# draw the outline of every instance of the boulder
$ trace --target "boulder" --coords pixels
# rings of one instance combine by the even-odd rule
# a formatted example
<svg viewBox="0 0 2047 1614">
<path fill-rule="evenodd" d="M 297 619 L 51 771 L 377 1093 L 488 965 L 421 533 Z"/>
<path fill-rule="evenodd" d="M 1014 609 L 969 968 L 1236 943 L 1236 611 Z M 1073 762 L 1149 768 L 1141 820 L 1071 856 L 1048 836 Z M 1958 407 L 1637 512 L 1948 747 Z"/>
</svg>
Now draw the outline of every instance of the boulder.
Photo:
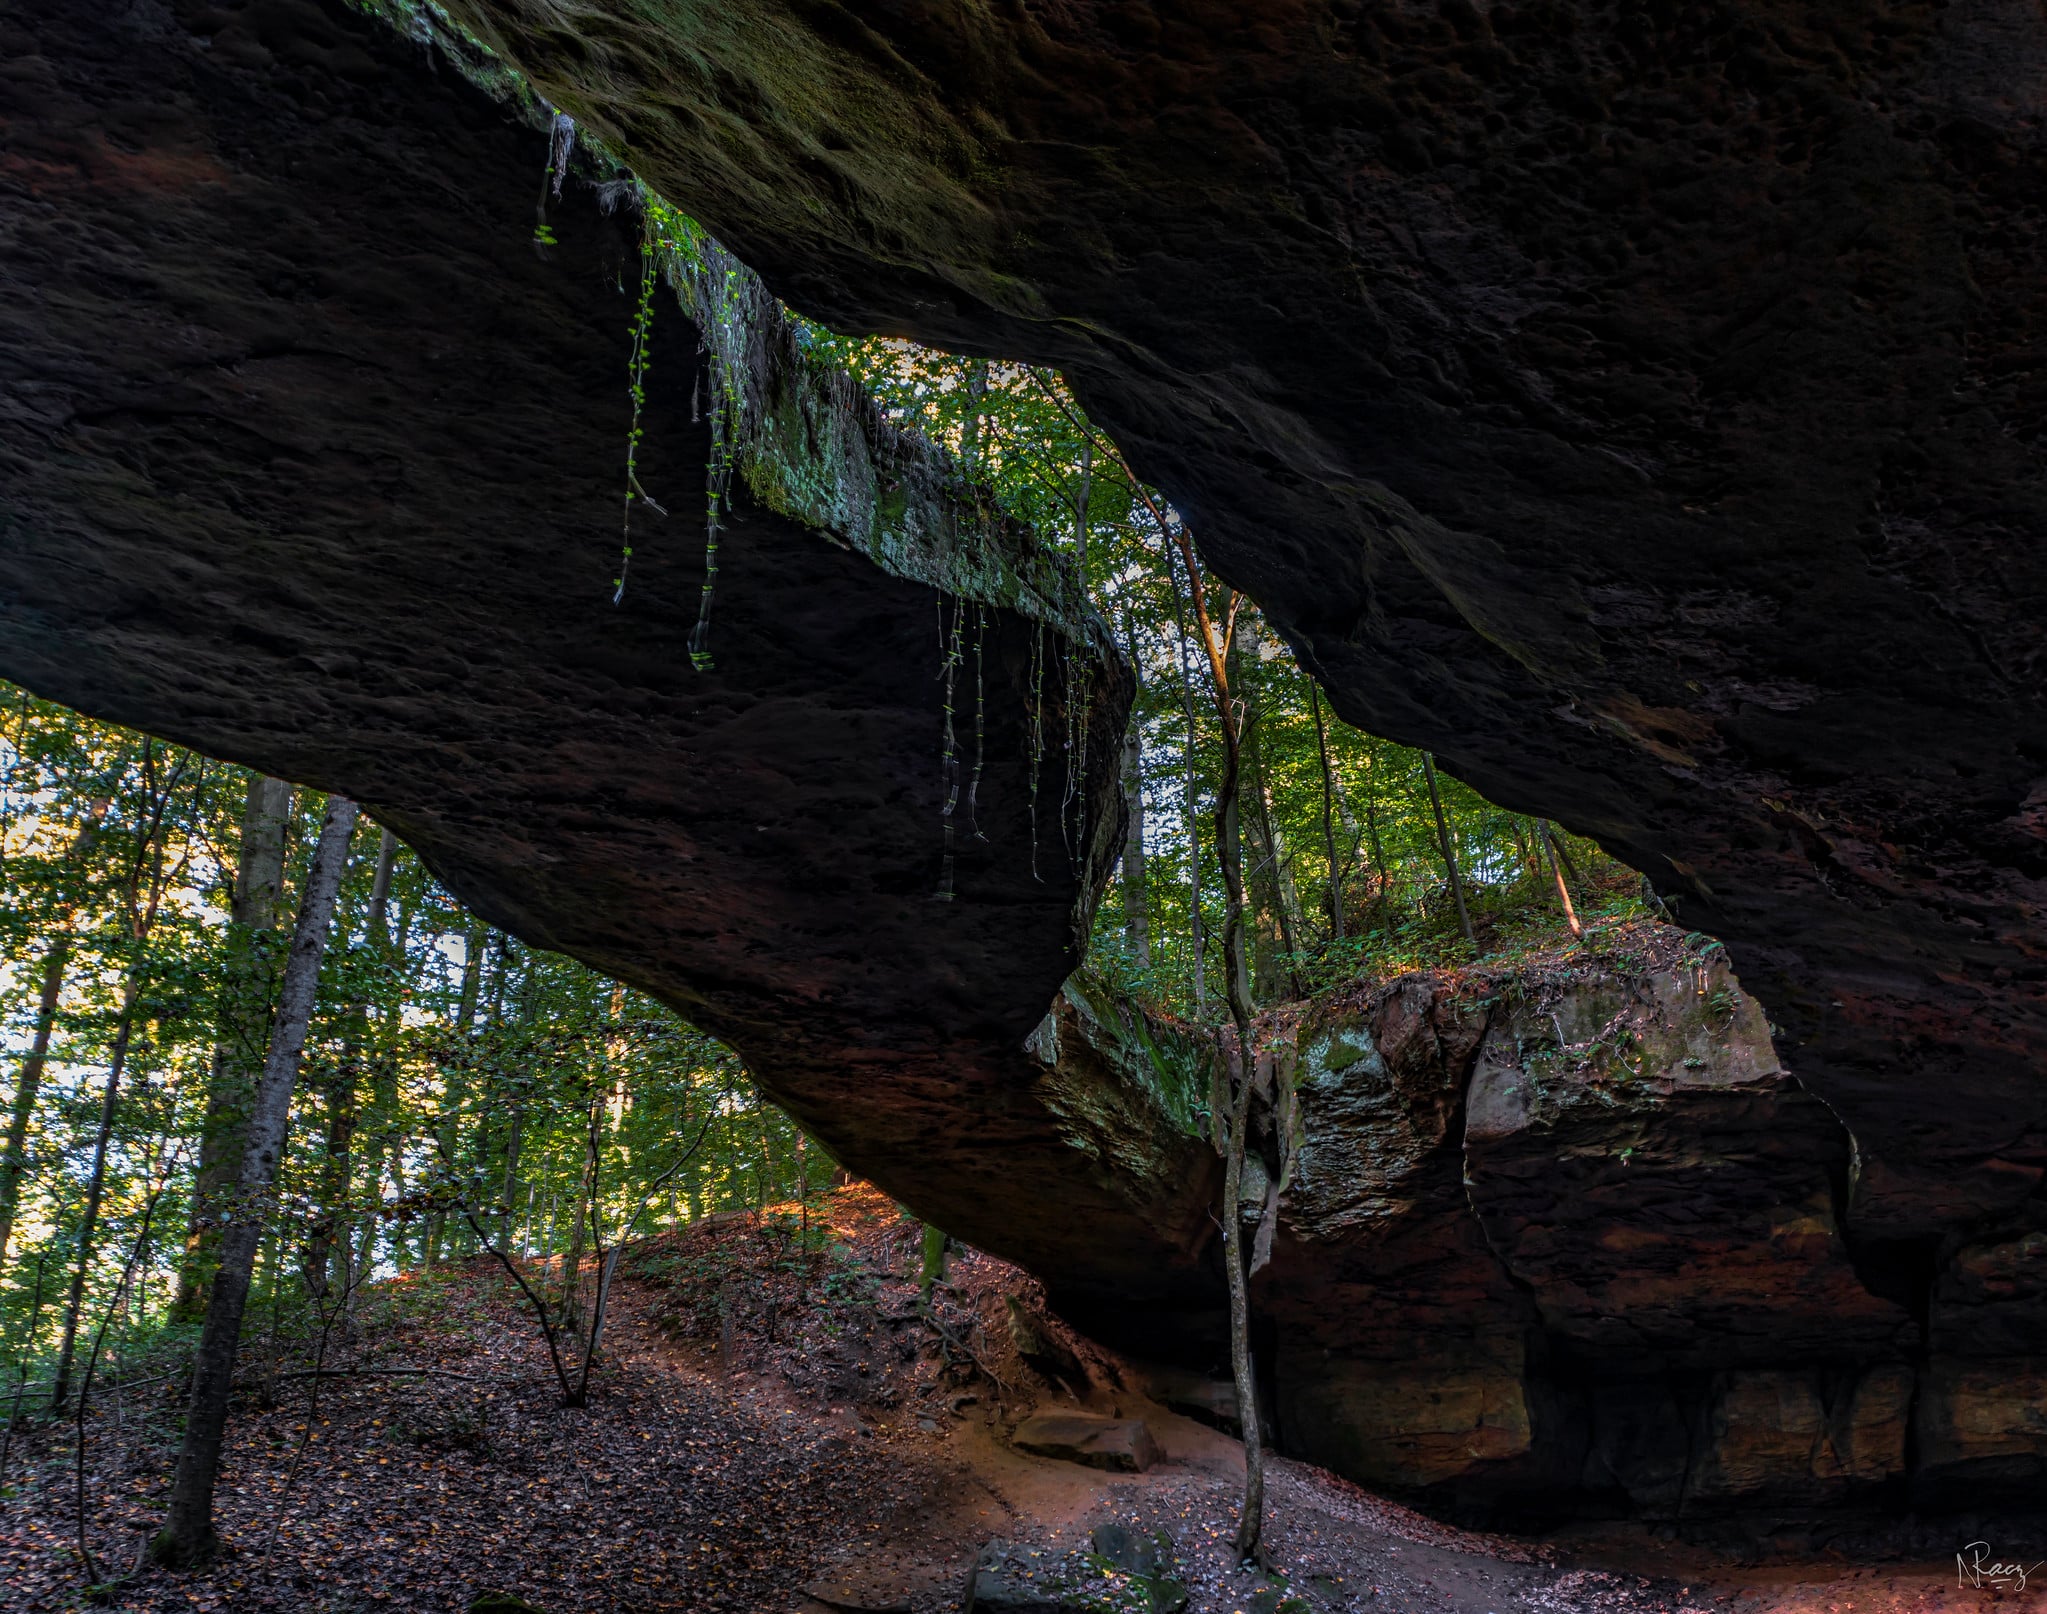
<svg viewBox="0 0 2047 1614">
<path fill-rule="evenodd" d="M 1853 1361 L 1904 1348 L 1918 1332 L 1906 1308 L 1871 1293 L 1857 1274 L 1835 1212 L 1836 1185 L 1847 1178 L 1851 1140 L 1834 1113 L 1781 1065 L 1760 1006 L 1741 990 L 1717 944 L 1652 970 L 1579 967 L 1560 979 L 1527 982 L 1492 1015 L 1471 1081 L 1464 1138 L 1464 1183 L 1489 1245 L 1535 1301 L 1549 1337 L 1592 1359 L 1655 1358 L 1666 1366 L 1710 1368 L 1810 1357 Z"/>
<path fill-rule="evenodd" d="M 1016 1448 L 1036 1455 L 1098 1468 L 1124 1472 L 1144 1472 L 1163 1456 L 1142 1420 L 1114 1418 L 1076 1412 L 1035 1413 L 1019 1424 L 1012 1439 Z"/>
<path fill-rule="evenodd" d="M 812 1582 L 802 1588 L 803 1595 L 814 1603 L 840 1614 L 910 1614 L 913 1606 L 911 1593 L 890 1577 L 855 1574 L 839 1574 Z"/>
<path fill-rule="evenodd" d="M 971 1570 L 961 1614 L 1084 1614 L 1085 1605 L 1067 1595 L 1064 1576 L 1057 1572 L 1057 1560 L 1027 1549 L 1014 1549 L 998 1539 L 986 1545 Z"/>
<path fill-rule="evenodd" d="M 1654 930 L 1614 955 L 1585 953 L 1457 982 L 1412 978 L 1313 1010 L 1299 1027 L 1299 1141 L 1271 1266 L 1257 1277 L 1258 1302 L 1280 1337 L 1273 1371 L 1282 1448 L 1363 1481 L 1477 1517 L 1537 1519 L 1589 1509 L 1699 1520 L 1776 1507 L 1850 1508 L 1892 1497 L 1917 1456 L 1965 1472 L 2001 1472 L 2047 1448 L 2029 1429 L 2023 1386 L 1999 1403 L 1989 1374 L 1955 1388 L 1942 1441 L 1911 1440 L 1917 1305 L 1934 1286 L 1934 1321 L 1978 1315 L 2020 1338 L 2036 1301 L 2028 1226 L 1962 1245 L 1947 1268 L 1896 1244 L 1857 1245 L 1838 1215 L 1855 1163 L 1847 1130 L 1782 1064 L 1760 1010 L 1709 943 Z M 1983 1422 L 1996 1405 L 2012 1416 L 1994 1438 Z M 1921 1425 L 1948 1402 L 1921 1403 Z"/>
<path fill-rule="evenodd" d="M 1163 1533 L 1151 1535 L 1140 1534 L 1117 1522 L 1108 1522 L 1093 1528 L 1090 1538 L 1094 1554 L 1104 1568 L 1128 1578 L 1127 1583 L 1147 1600 L 1147 1614 L 1182 1614 L 1189 1602 L 1187 1588 L 1168 1574 L 1173 1555 L 1171 1542 Z"/>
</svg>

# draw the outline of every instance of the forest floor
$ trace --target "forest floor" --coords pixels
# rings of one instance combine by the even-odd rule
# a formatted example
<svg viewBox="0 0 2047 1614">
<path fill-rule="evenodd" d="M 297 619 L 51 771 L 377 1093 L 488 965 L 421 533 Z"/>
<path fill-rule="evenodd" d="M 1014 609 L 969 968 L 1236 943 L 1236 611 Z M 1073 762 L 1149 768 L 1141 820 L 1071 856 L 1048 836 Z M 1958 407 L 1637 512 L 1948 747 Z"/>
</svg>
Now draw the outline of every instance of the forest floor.
<svg viewBox="0 0 2047 1614">
<path fill-rule="evenodd" d="M 840 1189 L 812 1217 L 721 1217 L 643 1247 L 616 1288 L 606 1356 L 586 1409 L 561 1408 L 540 1337 L 510 1281 L 484 1265 L 376 1285 L 327 1358 L 355 1371 L 348 1378 L 279 1377 L 268 1398 L 253 1390 L 235 1418 L 218 1514 L 234 1555 L 204 1574 L 145 1573 L 108 1599 L 136 1610 L 464 1611 L 483 1593 L 515 1595 L 545 1613 L 958 1611 L 973 1566 L 991 1540 L 1006 1542 L 1016 1583 L 1066 1586 L 1064 1607 L 1112 1612 L 1152 1607 L 1141 1582 L 1104 1570 L 1090 1534 L 1111 1521 L 1168 1542 L 1166 1572 L 1188 1589 L 1192 1614 L 1940 1614 L 1956 1609 L 2047 1609 L 2045 1568 L 2027 1591 L 1957 1590 L 1952 1567 L 1825 1565 L 1747 1570 L 1612 1536 L 1594 1550 L 1454 1530 L 1309 1467 L 1276 1458 L 1270 1476 L 1271 1577 L 1237 1571 L 1228 1548 L 1242 1476 L 1238 1443 L 1148 1400 L 1140 1372 L 1065 1332 L 1018 1270 L 974 1252 L 956 1257 L 926 1320 L 917 1307 L 920 1229 L 876 1191 Z M 79 1560 L 74 1430 L 48 1424 L 15 1439 L 0 1514 L 0 1608 L 26 1613 L 87 1607 Z M 177 1394 L 169 1382 L 97 1401 L 86 1468 L 87 1539 L 101 1558 L 124 1569 L 160 1516 Z M 1143 1474 L 1112 1473 L 1020 1453 L 1007 1437 L 1030 1407 L 1083 1402 L 1096 1412 L 1143 1419 L 1165 1459 Z"/>
</svg>

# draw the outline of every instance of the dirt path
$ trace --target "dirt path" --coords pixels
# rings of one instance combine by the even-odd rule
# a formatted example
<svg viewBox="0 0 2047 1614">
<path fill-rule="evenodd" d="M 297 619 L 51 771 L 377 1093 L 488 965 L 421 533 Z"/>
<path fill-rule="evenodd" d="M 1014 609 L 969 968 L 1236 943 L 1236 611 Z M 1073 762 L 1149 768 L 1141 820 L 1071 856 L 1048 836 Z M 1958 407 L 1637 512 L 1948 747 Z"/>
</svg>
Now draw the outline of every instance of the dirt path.
<svg viewBox="0 0 2047 1614">
<path fill-rule="evenodd" d="M 375 1609 L 460 1614 L 481 1592 L 515 1592 L 549 1614 L 954 1612 L 976 1558 L 994 1537 L 1034 1576 L 1084 1578 L 1102 1611 L 1134 1607 L 1084 1559 L 1093 1529 L 1108 1522 L 1166 1535 L 1194 1614 L 1968 1614 L 2047 1609 L 2047 1568 L 2026 1588 L 1957 1589 L 1953 1565 L 1738 1570 L 1622 1533 L 1573 1550 L 1454 1530 L 1300 1464 L 1273 1463 L 1270 1544 L 1281 1582 L 1237 1572 L 1228 1549 L 1241 1474 L 1238 1444 L 1143 1397 L 1092 1352 L 1091 1409 L 1143 1420 L 1165 1457 L 1145 1474 L 1115 1474 L 1018 1453 L 1005 1436 L 1031 1393 L 1000 1322 L 1008 1297 L 1030 1292 L 1018 1273 L 980 1257 L 962 1263 L 938 1309 L 957 1339 L 981 1315 L 978 1355 L 1009 1387 L 1001 1392 L 917 1318 L 905 1228 L 883 1201 L 848 1222 L 859 1258 L 795 1277 L 783 1250 L 738 1262 L 706 1232 L 619 1284 L 610 1365 L 588 1410 L 560 1408 L 535 1333 L 501 1280 L 486 1272 L 387 1287 L 354 1346 L 354 1362 L 443 1373 L 325 1381 L 314 1413 L 304 1379 L 279 1384 L 275 1405 L 236 1417 L 220 1519 L 239 1554 L 203 1575 L 149 1575 L 123 1592 L 128 1609 L 364 1614 Z M 68 1431 L 17 1441 L 0 1521 L 0 1607 L 22 1613 L 81 1608 Z M 175 1400 L 161 1389 L 96 1422 L 87 1487 L 94 1549 L 119 1563 L 160 1515 Z"/>
</svg>

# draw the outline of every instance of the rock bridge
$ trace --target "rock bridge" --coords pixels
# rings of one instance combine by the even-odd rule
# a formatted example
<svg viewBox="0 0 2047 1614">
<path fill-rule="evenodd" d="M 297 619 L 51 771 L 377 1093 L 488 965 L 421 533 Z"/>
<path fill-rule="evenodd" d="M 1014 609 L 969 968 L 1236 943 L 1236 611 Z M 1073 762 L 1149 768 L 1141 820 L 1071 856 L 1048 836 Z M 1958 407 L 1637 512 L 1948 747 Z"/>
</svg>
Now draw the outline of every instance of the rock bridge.
<svg viewBox="0 0 2047 1614">
<path fill-rule="evenodd" d="M 2043 711 L 2039 73 L 2047 24 L 1995 1 L 1816 8 L 1749 0 L 1684 13 L 1570 4 L 873 6 L 461 0 L 458 16 L 806 311 L 842 325 L 1062 365 L 1141 470 L 1193 515 L 1211 563 L 1258 599 L 1351 722 L 1432 749 L 1494 799 L 1557 817 L 1650 873 L 1692 927 L 1719 935 L 1771 1021 L 1717 1086 L 1667 1062 L 1623 1104 L 1599 1072 L 1569 1071 L 1530 1109 L 1510 1016 L 1416 986 L 1329 1030 L 1304 1101 L 1311 1141 L 1265 1290 L 1269 1316 L 1301 1324 L 1273 1360 L 1291 1443 L 1365 1476 L 1467 1507 L 1561 1492 L 1649 1511 L 2025 1492 L 2047 1453 L 2038 1355 L 2047 1161 L 2047 713 Z M 542 256 L 529 239 L 547 132 L 384 23 L 325 0 L 135 1 L 113 12 L 24 0 L 7 14 L 0 105 L 0 672 L 78 708 L 363 799 L 489 919 L 656 992 L 743 1051 L 764 1086 L 856 1168 L 957 1233 L 1026 1262 L 1106 1331 L 1212 1306 L 1205 1157 L 1133 1074 L 1115 1016 L 1066 995 L 1059 1058 L 1024 1049 L 1069 972 L 1117 841 L 1114 746 L 1129 688 L 1112 642 L 1055 563 L 810 365 L 763 294 L 743 331 L 762 471 L 729 501 L 707 675 L 688 654 L 706 570 L 701 520 L 646 524 L 614 608 L 633 229 L 571 185 Z M 653 343 L 641 480 L 677 513 L 705 508 L 709 427 L 690 410 L 707 329 L 665 303 Z M 971 613 L 989 691 L 978 837 L 946 864 L 939 667 L 945 613 Z M 1040 816 L 1024 730 L 1049 701 L 1090 740 L 1055 763 L 1072 821 Z M 1681 1043 L 1669 971 L 1624 986 Z M 1741 1272 L 1784 1275 L 1777 1310 L 1731 1294 Z"/>
</svg>

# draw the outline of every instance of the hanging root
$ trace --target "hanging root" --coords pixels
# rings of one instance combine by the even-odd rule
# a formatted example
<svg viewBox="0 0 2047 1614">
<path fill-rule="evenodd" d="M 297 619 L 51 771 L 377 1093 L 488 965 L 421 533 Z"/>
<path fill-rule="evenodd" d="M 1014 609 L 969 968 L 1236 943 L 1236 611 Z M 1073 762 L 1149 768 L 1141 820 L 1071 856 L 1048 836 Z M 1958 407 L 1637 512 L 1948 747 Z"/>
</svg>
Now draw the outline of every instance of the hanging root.
<svg viewBox="0 0 2047 1614">
<path fill-rule="evenodd" d="M 563 182 L 574 147 L 575 121 L 566 114 L 556 113 L 550 128 L 548 162 L 543 171 L 542 183 L 536 205 L 536 224 L 532 239 L 535 249 L 544 256 L 547 250 L 558 244 L 547 215 L 549 197 L 560 202 Z"/>
<path fill-rule="evenodd" d="M 718 546 L 722 515 L 727 508 L 736 423 L 723 361 L 715 352 L 708 359 L 712 379 L 710 416 L 711 448 L 707 485 L 705 569 L 697 620 L 687 642 L 692 667 L 699 672 L 714 671 L 714 662 L 709 650 L 708 636 L 718 573 Z"/>
</svg>

